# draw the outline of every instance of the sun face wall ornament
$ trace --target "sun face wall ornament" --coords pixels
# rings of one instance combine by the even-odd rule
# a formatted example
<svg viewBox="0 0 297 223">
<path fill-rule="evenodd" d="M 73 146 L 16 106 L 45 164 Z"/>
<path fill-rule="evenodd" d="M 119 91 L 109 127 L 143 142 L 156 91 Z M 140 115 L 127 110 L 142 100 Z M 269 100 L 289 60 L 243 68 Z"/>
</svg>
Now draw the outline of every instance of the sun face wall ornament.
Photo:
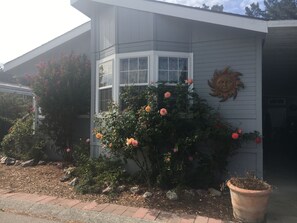
<svg viewBox="0 0 297 223">
<path fill-rule="evenodd" d="M 212 93 L 210 93 L 211 96 L 221 98 L 220 102 L 223 102 L 227 100 L 233 96 L 233 100 L 235 100 L 237 96 L 239 90 L 244 88 L 244 84 L 241 81 L 239 77 L 243 75 L 239 72 L 234 71 L 229 68 L 231 67 L 226 67 L 225 69 L 221 70 L 215 70 L 212 80 L 208 80 L 208 84 L 210 87 L 212 91 Z"/>
</svg>

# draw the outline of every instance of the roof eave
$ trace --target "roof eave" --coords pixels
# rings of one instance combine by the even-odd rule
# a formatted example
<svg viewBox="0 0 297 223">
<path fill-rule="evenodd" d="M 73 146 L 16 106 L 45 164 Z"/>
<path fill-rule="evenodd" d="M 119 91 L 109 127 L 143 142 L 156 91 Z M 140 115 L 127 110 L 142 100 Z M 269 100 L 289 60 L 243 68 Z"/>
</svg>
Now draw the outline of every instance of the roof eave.
<svg viewBox="0 0 297 223">
<path fill-rule="evenodd" d="M 71 4 L 79 10 L 87 15 L 91 13 L 82 10 L 86 10 L 88 3 L 94 2 L 99 3 L 121 7 L 127 8 L 159 14 L 192 20 L 202 22 L 219 25 L 248 30 L 263 33 L 268 33 L 267 21 L 260 19 L 251 18 L 242 16 L 238 16 L 230 14 L 213 12 L 212 11 L 200 10 L 198 12 L 197 8 L 191 7 L 183 7 L 179 5 L 173 4 L 165 4 L 161 2 L 145 0 L 127 0 L 123 1 L 117 0 L 71 0 Z"/>
</svg>

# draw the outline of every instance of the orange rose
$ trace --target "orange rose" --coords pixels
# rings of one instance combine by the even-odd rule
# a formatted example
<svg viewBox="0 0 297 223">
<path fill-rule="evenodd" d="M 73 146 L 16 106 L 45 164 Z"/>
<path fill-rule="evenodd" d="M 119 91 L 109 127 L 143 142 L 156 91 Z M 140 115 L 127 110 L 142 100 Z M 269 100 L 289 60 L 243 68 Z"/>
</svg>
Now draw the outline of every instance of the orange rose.
<svg viewBox="0 0 297 223">
<path fill-rule="evenodd" d="M 126 145 L 129 145 L 127 146 L 131 145 L 134 140 L 134 138 L 127 138 L 126 141 Z"/>
<path fill-rule="evenodd" d="M 97 133 L 96 136 L 96 138 L 100 140 L 101 138 L 102 140 L 103 135 L 101 133 Z"/>
<path fill-rule="evenodd" d="M 192 79 L 188 79 L 184 81 L 186 82 L 185 83 L 190 85 L 194 82 L 193 81 Z"/>
<path fill-rule="evenodd" d="M 146 112 L 150 112 L 151 111 L 151 107 L 150 106 L 146 106 L 145 109 Z"/>
</svg>

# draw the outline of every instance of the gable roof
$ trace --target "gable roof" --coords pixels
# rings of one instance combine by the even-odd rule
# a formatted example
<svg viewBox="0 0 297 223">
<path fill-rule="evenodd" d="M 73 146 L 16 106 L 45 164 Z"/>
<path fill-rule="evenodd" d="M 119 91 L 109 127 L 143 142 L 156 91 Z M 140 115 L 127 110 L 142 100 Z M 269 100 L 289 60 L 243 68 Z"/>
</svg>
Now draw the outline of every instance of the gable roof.
<svg viewBox="0 0 297 223">
<path fill-rule="evenodd" d="M 90 3 L 98 3 L 133 9 L 148 12 L 191 20 L 219 25 L 260 32 L 264 33 L 268 33 L 267 26 L 267 21 L 250 17 L 237 15 L 229 13 L 223 13 L 200 9 L 196 7 L 192 7 L 179 5 L 175 4 L 162 2 L 151 0 L 87 0 L 71 0 L 71 4 L 76 8 L 85 14 L 90 16 L 91 12 L 91 7 Z"/>
<path fill-rule="evenodd" d="M 24 63 L 49 51 L 50 50 L 59 46 L 91 30 L 91 25 L 90 21 L 89 21 L 77 27 L 46 43 L 16 58 L 4 64 L 4 70 L 5 72 L 10 70 Z"/>
</svg>

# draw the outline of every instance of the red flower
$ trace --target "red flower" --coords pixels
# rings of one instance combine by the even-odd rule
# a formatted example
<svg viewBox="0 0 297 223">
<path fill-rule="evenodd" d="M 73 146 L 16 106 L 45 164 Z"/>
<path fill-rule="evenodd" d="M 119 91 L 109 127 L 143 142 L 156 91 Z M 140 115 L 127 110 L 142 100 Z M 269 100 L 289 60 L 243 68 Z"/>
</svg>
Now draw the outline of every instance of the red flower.
<svg viewBox="0 0 297 223">
<path fill-rule="evenodd" d="M 235 140 L 239 138 L 239 134 L 235 132 L 236 133 L 232 133 L 232 139 L 233 139 Z"/>
<path fill-rule="evenodd" d="M 256 137 L 255 142 L 257 143 L 255 144 L 260 144 L 262 142 L 262 138 L 260 137 Z"/>
</svg>

